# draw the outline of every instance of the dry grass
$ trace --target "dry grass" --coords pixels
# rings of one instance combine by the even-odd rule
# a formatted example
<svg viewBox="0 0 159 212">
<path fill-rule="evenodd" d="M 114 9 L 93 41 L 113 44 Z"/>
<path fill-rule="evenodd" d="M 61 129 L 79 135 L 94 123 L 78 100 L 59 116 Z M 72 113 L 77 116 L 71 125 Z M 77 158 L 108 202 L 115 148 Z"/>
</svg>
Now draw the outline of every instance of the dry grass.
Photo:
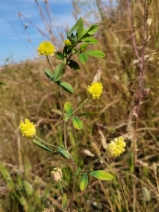
<svg viewBox="0 0 159 212">
<path fill-rule="evenodd" d="M 130 120 L 130 114 L 134 106 L 134 98 L 137 87 L 138 79 L 138 73 L 137 66 L 132 64 L 136 60 L 132 43 L 130 29 L 128 21 L 126 5 L 121 4 L 118 11 L 114 11 L 109 18 L 105 9 L 103 10 L 102 19 L 97 37 L 99 41 L 98 49 L 100 49 L 106 53 L 106 57 L 100 60 L 96 59 L 90 59 L 88 63 L 81 66 L 81 70 L 77 73 L 68 69 L 65 77 L 75 89 L 75 95 L 70 95 L 65 92 L 62 93 L 63 104 L 66 100 L 73 103 L 75 109 L 86 97 L 86 88 L 91 82 L 98 69 L 102 69 L 102 82 L 104 87 L 104 91 L 99 101 L 90 101 L 82 110 L 98 112 L 98 116 L 83 118 L 86 127 L 81 131 L 77 131 L 73 130 L 71 124 L 68 127 L 69 148 L 73 155 L 78 166 L 82 166 L 91 162 L 92 158 L 83 154 L 82 149 L 89 149 L 92 153 L 96 155 L 93 160 L 98 158 L 98 154 L 104 154 L 104 150 L 99 135 L 98 131 L 101 130 L 105 136 L 108 142 L 113 138 L 125 134 L 127 145 L 126 152 L 119 158 L 113 161 L 107 160 L 102 163 L 95 163 L 90 169 L 107 169 L 114 174 L 114 181 L 107 182 L 91 179 L 88 188 L 82 192 L 79 191 L 79 179 L 77 179 L 76 192 L 74 199 L 74 206 L 78 211 L 129 212 L 133 211 L 132 206 L 133 198 L 132 187 L 133 177 L 135 177 L 137 184 L 136 188 L 137 192 L 137 211 L 146 212 L 159 212 L 159 184 L 158 180 L 159 152 L 158 136 L 159 122 L 159 107 L 158 86 L 159 74 L 158 70 L 159 66 L 158 55 L 158 25 L 159 27 L 158 13 L 159 1 L 153 0 L 148 5 L 148 13 L 152 19 L 152 24 L 148 30 L 151 39 L 147 42 L 146 51 L 147 58 L 146 63 L 145 88 L 151 89 L 149 93 L 143 100 L 141 107 L 139 122 L 139 127 L 137 131 L 137 162 L 135 168 L 133 165 L 133 159 L 132 138 L 134 131 L 135 116 Z M 0 211 L 10 212 L 21 211 L 36 212 L 53 205 L 60 209 L 61 201 L 59 194 L 59 188 L 55 183 L 51 182 L 50 175 L 51 168 L 58 166 L 62 167 L 64 174 L 64 178 L 63 183 L 65 192 L 70 196 L 71 188 L 71 183 L 70 179 L 72 171 L 69 162 L 57 155 L 53 156 L 44 152 L 33 145 L 31 141 L 21 136 L 18 128 L 20 119 L 27 117 L 36 123 L 38 130 L 38 135 L 47 141 L 56 145 L 62 144 L 61 114 L 59 109 L 58 96 L 56 86 L 48 80 L 42 71 L 48 66 L 45 60 L 41 60 L 37 62 L 28 62 L 19 65 L 6 67 L 0 71 L 0 77 L 1 81 L 0 88 L 0 124 L 1 130 L 0 139 L 1 143 L 0 148 L 0 158 L 1 164 L 5 164 L 6 168 L 1 166 L 1 170 L 2 176 L 0 180 L 1 207 Z M 143 10 L 142 4 L 133 2 L 133 12 L 136 41 L 140 49 L 143 36 L 142 24 Z M 53 58 L 51 63 L 55 64 L 58 62 Z M 29 190 L 33 188 L 33 192 L 29 193 Z M 27 186 L 23 181 L 27 181 Z"/>
</svg>

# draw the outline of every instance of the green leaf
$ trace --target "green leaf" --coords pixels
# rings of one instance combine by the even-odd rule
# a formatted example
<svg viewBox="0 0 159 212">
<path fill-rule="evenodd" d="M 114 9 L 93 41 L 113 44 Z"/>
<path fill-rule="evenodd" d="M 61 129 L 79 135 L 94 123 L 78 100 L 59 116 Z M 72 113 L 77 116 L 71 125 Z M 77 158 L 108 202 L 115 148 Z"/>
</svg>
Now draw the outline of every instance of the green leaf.
<svg viewBox="0 0 159 212">
<path fill-rule="evenodd" d="M 70 115 L 66 114 L 64 114 L 63 120 L 66 122 L 70 117 Z"/>
<path fill-rule="evenodd" d="M 90 26 L 89 28 L 84 29 L 82 32 L 81 38 L 79 39 L 87 38 L 85 37 L 89 37 L 92 36 L 88 34 L 89 29 L 90 31 Z"/>
<path fill-rule="evenodd" d="M 61 147 L 59 147 L 57 151 L 65 158 L 68 159 L 70 158 L 70 156 L 67 150 Z"/>
<path fill-rule="evenodd" d="M 77 117 L 73 116 L 72 119 L 73 125 L 75 129 L 81 130 L 83 126 L 83 122 Z"/>
<path fill-rule="evenodd" d="M 88 116 L 92 115 L 97 114 L 97 112 L 85 112 L 81 114 L 78 114 L 78 116 L 83 116 L 90 115 Z"/>
<path fill-rule="evenodd" d="M 33 190 L 32 183 L 31 185 L 28 181 L 24 180 L 23 183 L 25 190 L 25 191 L 27 195 L 27 196 L 31 196 L 33 194 Z"/>
<path fill-rule="evenodd" d="M 82 34 L 84 25 L 83 20 L 82 20 L 79 25 L 77 32 L 77 36 L 78 40 L 80 39 Z"/>
<path fill-rule="evenodd" d="M 64 192 L 62 199 L 62 210 L 65 210 L 67 205 L 68 199 L 67 200 L 67 196 Z"/>
<path fill-rule="evenodd" d="M 64 74 L 65 72 L 65 68 L 66 64 L 62 62 L 62 63 L 56 66 L 54 74 L 54 81 L 56 82 L 61 79 L 61 78 Z"/>
<path fill-rule="evenodd" d="M 39 141 L 34 139 L 33 142 L 33 143 L 42 149 L 46 151 L 48 151 L 53 153 L 52 149 L 48 146 L 46 144 L 42 143 Z"/>
<path fill-rule="evenodd" d="M 68 66 L 72 69 L 76 71 L 80 70 L 80 67 L 78 63 L 72 60 L 68 60 Z"/>
<path fill-rule="evenodd" d="M 113 178 L 113 176 L 109 173 L 103 170 L 96 170 L 98 171 L 94 171 L 90 172 L 90 175 L 100 180 L 112 180 Z"/>
<path fill-rule="evenodd" d="M 85 53 L 81 53 L 77 56 L 79 56 L 79 59 L 81 63 L 84 63 L 88 61 L 88 57 Z"/>
<path fill-rule="evenodd" d="M 4 164 L 0 163 L 0 172 L 3 177 L 3 179 L 4 179 L 9 190 L 13 190 L 15 187 L 14 183 L 11 176 L 10 175 L 9 171 L 7 169 Z"/>
<path fill-rule="evenodd" d="M 72 46 L 71 48 L 67 46 L 64 46 L 63 53 L 64 57 L 68 57 L 66 56 L 69 55 L 71 53 L 72 49 Z M 71 40 L 71 39 L 70 38 L 70 40 Z"/>
<path fill-rule="evenodd" d="M 87 37 L 87 38 L 80 39 L 84 42 L 88 42 L 93 44 L 97 44 L 98 42 L 95 38 L 91 38 Z"/>
<path fill-rule="evenodd" d="M 64 60 L 64 55 L 60 52 L 56 52 L 56 58 L 59 60 Z"/>
<path fill-rule="evenodd" d="M 70 102 L 66 102 L 64 105 L 64 110 L 68 115 L 72 115 L 73 111 L 73 108 L 71 103 Z"/>
<path fill-rule="evenodd" d="M 91 25 L 89 30 L 88 33 L 90 35 L 94 35 L 95 33 L 98 29 L 98 25 L 94 24 L 95 25 Z"/>
<path fill-rule="evenodd" d="M 68 33 L 67 31 L 67 36 L 69 37 L 74 31 L 78 29 L 81 24 L 81 22 L 83 22 L 82 18 L 79 18 L 79 19 L 72 28 Z"/>
<path fill-rule="evenodd" d="M 78 174 L 81 170 L 81 168 L 79 166 L 77 170 L 75 173 L 75 175 L 79 175 Z"/>
<path fill-rule="evenodd" d="M 71 35 L 73 36 L 69 37 L 69 39 L 73 45 L 76 45 L 77 43 L 77 36 L 75 35 Z M 70 48 L 71 50 L 71 47 L 67 47 Z"/>
<path fill-rule="evenodd" d="M 91 56 L 99 58 L 104 57 L 105 57 L 105 53 L 101 51 L 97 50 L 92 50 L 94 51 L 86 51 L 85 53 Z"/>
<path fill-rule="evenodd" d="M 88 176 L 85 172 L 82 176 L 80 183 L 80 190 L 82 191 L 87 187 L 88 183 Z"/>
<path fill-rule="evenodd" d="M 60 86 L 66 91 L 73 94 L 74 93 L 74 89 L 73 88 L 69 83 L 62 81 L 57 84 Z"/>
<path fill-rule="evenodd" d="M 82 38 L 84 38 L 94 35 L 95 33 L 98 29 L 98 25 L 91 25 L 91 26 L 83 30 L 81 37 Z"/>
<path fill-rule="evenodd" d="M 28 204 L 26 198 L 23 196 L 22 195 L 19 199 L 20 204 L 23 206 L 27 205 Z"/>
<path fill-rule="evenodd" d="M 47 69 L 45 69 L 44 72 L 48 78 L 52 81 L 54 81 L 54 76 L 51 70 Z"/>
</svg>

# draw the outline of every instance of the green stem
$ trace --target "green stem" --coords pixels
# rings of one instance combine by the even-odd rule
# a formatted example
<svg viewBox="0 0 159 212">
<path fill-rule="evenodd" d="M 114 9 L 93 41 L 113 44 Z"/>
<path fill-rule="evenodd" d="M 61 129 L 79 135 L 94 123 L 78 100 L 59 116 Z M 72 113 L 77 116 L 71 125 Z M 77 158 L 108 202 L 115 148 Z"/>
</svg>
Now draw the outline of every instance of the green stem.
<svg viewBox="0 0 159 212">
<path fill-rule="evenodd" d="M 50 146 L 52 146 L 58 148 L 58 146 L 53 145 L 46 142 L 39 138 L 38 136 L 34 135 L 34 137 L 41 141 L 41 142 Z"/>
<path fill-rule="evenodd" d="M 73 111 L 73 112 L 70 116 L 70 117 L 83 106 L 88 100 L 88 99 L 89 98 L 85 99 L 83 103 Z"/>
<path fill-rule="evenodd" d="M 62 186 L 60 180 L 58 183 L 61 191 L 63 196 L 63 194 L 64 194 Z"/>
<path fill-rule="evenodd" d="M 54 72 L 51 64 L 48 56 L 46 56 L 47 60 L 52 71 L 53 72 Z"/>
<path fill-rule="evenodd" d="M 66 151 L 67 149 L 67 138 L 66 127 L 66 123 L 63 118 L 63 130 L 64 144 Z M 64 110 L 62 106 L 62 102 L 60 90 L 60 88 L 59 86 L 58 95 L 59 99 L 60 109 L 62 113 L 62 117 L 64 117 Z"/>
<path fill-rule="evenodd" d="M 72 185 L 72 189 L 70 201 L 69 205 L 70 209 L 70 212 L 74 211 L 73 210 L 73 201 L 75 189 L 75 179 L 76 175 L 74 173 L 72 179 L 73 184 Z M 73 168 L 73 173 L 77 172 L 76 171 L 76 168 L 73 158 L 71 157 Z"/>
<path fill-rule="evenodd" d="M 81 171 L 83 171 L 87 168 L 100 160 L 101 159 L 105 157 L 103 156 L 100 157 L 88 165 L 84 167 Z"/>
</svg>

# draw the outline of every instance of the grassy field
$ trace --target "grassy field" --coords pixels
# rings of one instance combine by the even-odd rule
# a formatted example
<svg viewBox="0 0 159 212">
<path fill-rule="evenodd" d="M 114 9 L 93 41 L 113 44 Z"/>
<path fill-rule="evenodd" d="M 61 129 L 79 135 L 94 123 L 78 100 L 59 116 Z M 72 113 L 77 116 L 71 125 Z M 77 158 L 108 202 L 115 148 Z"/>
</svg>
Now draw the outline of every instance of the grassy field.
<svg viewBox="0 0 159 212">
<path fill-rule="evenodd" d="M 72 124 L 67 125 L 68 148 L 78 166 L 83 167 L 97 160 L 102 155 L 106 155 L 105 159 L 94 163 L 90 166 L 90 170 L 97 170 L 104 169 L 113 174 L 114 179 L 110 181 L 101 181 L 90 177 L 88 186 L 82 193 L 79 188 L 80 176 L 76 179 L 74 199 L 74 208 L 79 212 L 134 212 L 134 198 L 136 212 L 159 212 L 159 173 L 158 169 L 159 163 L 159 91 L 159 58 L 158 54 L 159 40 L 159 4 L 158 0 L 146 1 L 146 20 L 151 17 L 152 23 L 146 27 L 144 59 L 142 59 L 142 48 L 144 37 L 144 2 L 135 0 L 131 5 L 132 23 L 138 52 L 141 60 L 145 62 L 144 87 L 145 95 L 140 103 L 140 108 L 137 129 L 136 125 L 136 116 L 135 109 L 137 96 L 139 89 L 139 61 L 136 57 L 133 45 L 127 6 L 126 1 L 120 1 L 118 9 L 112 10 L 97 2 L 97 8 L 101 17 L 99 28 L 96 38 L 100 44 L 90 46 L 90 49 L 99 49 L 106 53 L 106 57 L 102 59 L 90 58 L 87 63 L 80 65 L 81 71 L 73 72 L 68 68 L 64 77 L 75 89 L 74 96 L 62 91 L 62 104 L 69 100 L 76 109 L 87 96 L 87 87 L 92 81 L 99 68 L 102 72 L 101 80 L 104 88 L 102 95 L 99 100 L 90 100 L 79 112 L 88 111 L 97 112 L 97 114 L 87 117 L 81 117 L 85 127 L 80 131 L 73 129 Z M 61 197 L 59 184 L 51 180 L 50 173 L 53 167 L 61 167 L 63 172 L 62 186 L 65 193 L 70 197 L 72 186 L 71 177 L 73 173 L 72 165 L 70 161 L 63 158 L 57 154 L 53 155 L 40 149 L 32 143 L 32 139 L 24 138 L 19 131 L 19 124 L 21 119 L 28 118 L 36 124 L 38 136 L 50 143 L 56 145 L 63 144 L 62 125 L 62 117 L 58 97 L 57 86 L 48 80 L 43 70 L 50 67 L 45 59 L 39 59 L 34 61 L 27 61 L 21 64 L 14 64 L 6 66 L 0 70 L 0 126 L 1 130 L 0 137 L 0 212 L 41 212 L 46 208 L 56 208 L 56 211 L 61 211 Z M 126 143 L 126 151 L 119 157 L 111 160 L 103 147 L 99 130 L 103 133 L 108 143 L 114 138 L 124 135 Z M 57 63 L 55 57 L 51 57 L 51 62 L 54 67 Z M 89 150 L 94 156 L 92 157 L 84 153 L 84 149 Z M 136 145 L 134 150 L 134 141 Z"/>
</svg>

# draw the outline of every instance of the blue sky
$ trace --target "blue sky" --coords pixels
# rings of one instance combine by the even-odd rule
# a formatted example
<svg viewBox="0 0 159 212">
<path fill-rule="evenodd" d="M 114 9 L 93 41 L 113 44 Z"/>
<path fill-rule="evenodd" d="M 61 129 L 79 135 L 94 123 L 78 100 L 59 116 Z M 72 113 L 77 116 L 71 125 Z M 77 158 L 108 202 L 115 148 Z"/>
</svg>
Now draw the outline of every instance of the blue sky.
<svg viewBox="0 0 159 212">
<path fill-rule="evenodd" d="M 0 7 L 0 28 L 1 26 L 0 35 L 0 65 L 7 64 L 6 59 L 9 58 L 9 63 L 16 62 L 24 61 L 27 59 L 32 59 L 37 56 L 36 49 L 40 42 L 47 40 L 44 36 L 39 33 L 36 28 L 32 26 L 29 22 L 30 21 L 42 31 L 46 32 L 45 26 L 42 21 L 36 4 L 34 0 L 1 0 Z M 51 9 L 53 21 L 53 29 L 56 35 L 65 29 L 66 29 L 66 24 L 71 28 L 75 22 L 75 20 L 72 14 L 73 9 L 72 5 L 71 0 L 49 0 L 49 5 Z M 19 18 L 18 12 L 22 13 L 29 21 L 28 21 L 23 18 Z M 44 8 L 44 4 L 43 0 L 38 1 L 42 8 Z M 90 4 L 93 4 L 94 0 L 89 0 Z M 27 31 L 24 28 L 24 26 L 28 25 Z M 28 37 L 32 41 L 28 43 Z M 60 32 L 59 30 L 57 27 L 60 27 Z M 105 2 L 108 0 L 102 0 Z"/>
</svg>

